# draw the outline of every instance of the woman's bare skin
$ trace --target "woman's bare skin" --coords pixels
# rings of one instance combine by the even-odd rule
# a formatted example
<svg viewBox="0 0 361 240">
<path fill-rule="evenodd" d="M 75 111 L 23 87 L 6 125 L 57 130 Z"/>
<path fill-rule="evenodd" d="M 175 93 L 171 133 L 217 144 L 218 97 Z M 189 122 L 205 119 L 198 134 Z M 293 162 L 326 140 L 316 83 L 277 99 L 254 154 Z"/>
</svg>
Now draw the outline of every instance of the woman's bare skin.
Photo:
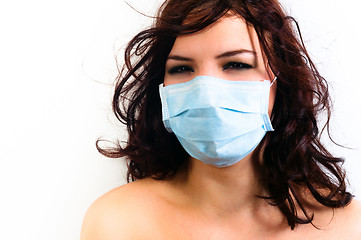
<svg viewBox="0 0 361 240">
<path fill-rule="evenodd" d="M 322 230 L 317 229 L 310 224 L 297 226 L 292 232 L 284 217 L 277 208 L 267 204 L 264 200 L 258 199 L 249 204 L 245 204 L 238 207 L 222 205 L 218 206 L 212 201 L 207 203 L 199 196 L 208 189 L 205 185 L 202 189 L 186 190 L 178 180 L 162 181 L 150 179 L 143 179 L 112 190 L 96 200 L 87 212 L 83 225 L 81 240 L 150 239 L 215 239 L 219 240 L 244 239 L 280 239 L 320 239 L 324 240 L 343 239 L 361 239 L 361 203 L 354 200 L 347 207 L 333 210 L 326 207 L 319 207 L 314 210 L 315 217 L 314 224 Z M 226 203 L 229 199 L 227 195 L 219 195 L 219 200 L 224 199 Z"/>
</svg>

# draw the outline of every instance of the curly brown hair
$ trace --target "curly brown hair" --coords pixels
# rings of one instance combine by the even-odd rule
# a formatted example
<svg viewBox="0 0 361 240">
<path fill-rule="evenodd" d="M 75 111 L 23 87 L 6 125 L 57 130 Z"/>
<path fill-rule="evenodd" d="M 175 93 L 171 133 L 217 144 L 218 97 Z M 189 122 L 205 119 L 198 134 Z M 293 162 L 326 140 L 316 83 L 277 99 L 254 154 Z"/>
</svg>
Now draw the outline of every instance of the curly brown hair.
<svg viewBox="0 0 361 240">
<path fill-rule="evenodd" d="M 256 150 L 252 156 L 256 160 L 262 159 L 260 166 L 262 173 L 262 182 L 269 196 L 260 196 L 279 208 L 286 218 L 292 230 L 298 224 L 312 223 L 313 215 L 308 212 L 305 201 L 299 194 L 298 187 L 306 188 L 319 203 L 331 208 L 343 207 L 350 203 L 353 196 L 346 190 L 345 173 L 341 166 L 344 159 L 335 157 L 324 147 L 320 140 L 321 134 L 325 128 L 328 130 L 331 111 L 331 105 L 327 83 L 317 70 L 304 45 L 298 24 L 294 18 L 285 14 L 279 2 L 274 0 L 168 0 L 163 3 L 155 20 L 154 26 L 137 34 L 128 44 L 124 56 L 125 63 L 117 78 L 113 102 L 113 110 L 118 119 L 128 127 L 128 141 L 123 145 L 118 141 L 115 147 L 109 148 L 100 147 L 101 140 L 97 140 L 97 149 L 105 156 L 115 158 L 126 156 L 128 160 L 128 181 L 151 177 L 155 179 L 171 178 L 190 158 L 178 141 L 174 134 L 167 132 L 162 122 L 161 104 L 157 86 L 163 82 L 166 60 L 177 36 L 197 32 L 212 24 L 229 12 L 242 18 L 256 30 L 263 53 L 268 61 L 270 69 L 278 76 L 275 102 L 271 118 L 275 131 L 267 133 L 259 146 L 264 146 L 264 151 Z M 317 118 L 321 112 L 327 116 L 325 125 L 320 132 Z M 299 217 L 298 208 L 302 210 L 304 217 Z"/>
</svg>

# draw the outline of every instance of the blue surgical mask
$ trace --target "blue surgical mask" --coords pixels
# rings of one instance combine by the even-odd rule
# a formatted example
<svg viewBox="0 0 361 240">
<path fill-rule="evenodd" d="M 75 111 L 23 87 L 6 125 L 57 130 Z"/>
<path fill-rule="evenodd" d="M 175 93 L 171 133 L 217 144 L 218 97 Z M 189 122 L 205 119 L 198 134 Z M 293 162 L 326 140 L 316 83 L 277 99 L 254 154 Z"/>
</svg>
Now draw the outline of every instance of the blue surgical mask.
<svg viewBox="0 0 361 240">
<path fill-rule="evenodd" d="M 253 151 L 263 138 L 267 131 L 274 131 L 268 113 L 270 81 L 266 80 L 262 81 L 229 81 L 207 76 L 198 76 L 192 80 L 184 83 L 180 83 L 167 86 L 160 85 L 159 88 L 162 106 L 163 122 L 167 130 L 174 133 L 185 150 L 193 157 L 205 163 L 218 167 L 225 167 L 230 166 L 238 162 Z"/>
</svg>

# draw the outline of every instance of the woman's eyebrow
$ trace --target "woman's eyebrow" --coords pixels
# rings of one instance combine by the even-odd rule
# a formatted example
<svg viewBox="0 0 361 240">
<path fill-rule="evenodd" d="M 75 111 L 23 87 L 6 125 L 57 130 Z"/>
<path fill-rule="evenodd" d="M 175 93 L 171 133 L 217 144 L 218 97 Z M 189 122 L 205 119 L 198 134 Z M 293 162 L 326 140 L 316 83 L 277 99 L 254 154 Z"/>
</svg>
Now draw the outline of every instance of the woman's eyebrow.
<svg viewBox="0 0 361 240">
<path fill-rule="evenodd" d="M 229 51 L 221 54 L 215 57 L 218 59 L 219 58 L 229 57 L 240 54 L 251 54 L 255 56 L 256 58 L 256 54 L 257 55 L 255 51 L 253 51 L 245 49 L 243 49 L 239 50 Z"/>
<path fill-rule="evenodd" d="M 171 60 L 184 61 L 193 61 L 193 59 L 177 55 L 169 55 L 167 59 L 167 60 Z"/>
<path fill-rule="evenodd" d="M 255 56 L 256 56 L 256 52 L 249 50 L 245 49 L 241 49 L 241 50 L 228 51 L 219 55 L 216 56 L 217 60 L 219 58 L 229 57 L 240 54 L 251 54 Z M 178 55 L 169 55 L 167 59 L 168 60 L 185 61 L 193 61 L 193 59 L 186 57 L 185 57 Z"/>
</svg>

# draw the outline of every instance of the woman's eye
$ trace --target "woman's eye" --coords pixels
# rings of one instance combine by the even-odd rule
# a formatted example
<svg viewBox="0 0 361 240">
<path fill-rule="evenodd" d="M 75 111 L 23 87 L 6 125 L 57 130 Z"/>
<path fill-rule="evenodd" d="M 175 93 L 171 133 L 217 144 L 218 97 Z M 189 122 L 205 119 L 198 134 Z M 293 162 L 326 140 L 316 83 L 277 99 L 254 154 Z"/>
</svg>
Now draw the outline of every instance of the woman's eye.
<svg viewBox="0 0 361 240">
<path fill-rule="evenodd" d="M 188 72 L 194 72 L 194 71 L 191 67 L 187 66 L 177 66 L 175 67 L 174 67 L 168 70 L 168 73 L 171 74 L 178 74 Z"/>
<path fill-rule="evenodd" d="M 228 70 L 226 69 L 233 70 L 241 70 L 253 68 L 251 65 L 245 63 L 239 62 L 231 62 L 227 63 L 227 64 L 223 66 L 223 70 Z"/>
</svg>

